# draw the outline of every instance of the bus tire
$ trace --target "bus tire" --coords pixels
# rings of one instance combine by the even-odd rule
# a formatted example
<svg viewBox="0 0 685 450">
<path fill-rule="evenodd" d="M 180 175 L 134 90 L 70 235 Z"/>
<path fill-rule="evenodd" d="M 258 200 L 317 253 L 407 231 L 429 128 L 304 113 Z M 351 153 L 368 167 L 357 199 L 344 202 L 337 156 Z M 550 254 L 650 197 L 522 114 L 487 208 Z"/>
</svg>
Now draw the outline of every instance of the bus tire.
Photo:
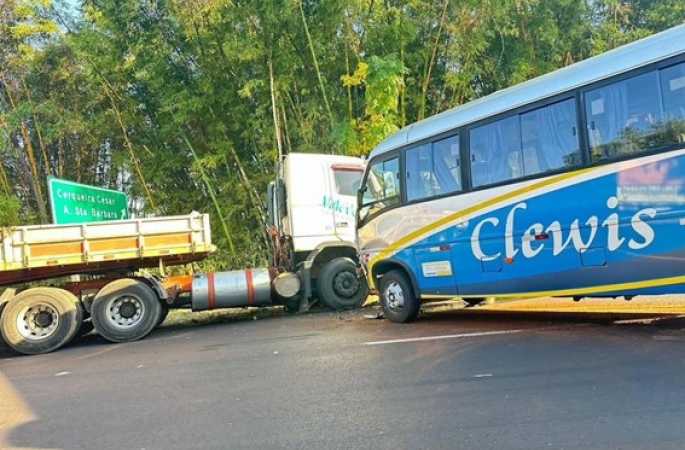
<svg viewBox="0 0 685 450">
<path fill-rule="evenodd" d="M 379 300 L 385 318 L 397 323 L 405 323 L 414 321 L 418 316 L 421 304 L 420 300 L 415 296 L 410 284 L 402 271 L 394 270 L 386 273 L 381 277 L 380 284 Z"/>
<path fill-rule="evenodd" d="M 18 294 L 8 303 L 3 312 L 0 327 L 3 339 L 11 348 L 20 353 L 33 355 L 46 353 L 54 351 L 71 341 L 77 333 L 83 318 L 83 310 L 77 298 L 69 292 L 58 288 L 48 287 L 40 287 L 28 289 Z"/>
<path fill-rule="evenodd" d="M 141 281 L 128 278 L 124 278 L 109 283 L 98 292 L 93 301 L 91 313 L 91 317 L 96 331 L 103 337 L 112 342 L 130 342 L 139 340 L 148 335 L 157 324 L 161 316 L 161 304 L 152 289 Z"/>
<path fill-rule="evenodd" d="M 319 274 L 317 282 L 317 289 L 323 302 L 333 309 L 337 310 L 354 309 L 361 307 L 368 297 L 369 291 L 366 281 L 358 276 L 356 265 L 351 258 L 341 257 L 329 261 L 323 268 Z"/>
</svg>

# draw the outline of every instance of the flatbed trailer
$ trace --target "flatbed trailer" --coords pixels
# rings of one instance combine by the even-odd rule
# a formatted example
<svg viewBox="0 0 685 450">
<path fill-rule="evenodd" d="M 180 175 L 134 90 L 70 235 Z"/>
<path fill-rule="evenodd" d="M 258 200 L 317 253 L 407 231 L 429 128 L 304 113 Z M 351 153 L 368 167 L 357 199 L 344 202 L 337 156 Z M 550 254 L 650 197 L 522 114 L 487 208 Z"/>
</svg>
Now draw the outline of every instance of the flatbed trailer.
<svg viewBox="0 0 685 450">
<path fill-rule="evenodd" d="M 99 222 L 65 225 L 20 226 L 2 230 L 2 246 L 0 250 L 0 286 L 44 280 L 77 274 L 99 274 L 120 271 L 135 271 L 139 269 L 159 266 L 160 262 L 166 265 L 184 264 L 205 259 L 214 249 L 211 240 L 209 218 L 207 214 L 194 213 L 186 216 L 176 216 L 107 222 Z"/>
<path fill-rule="evenodd" d="M 116 342 L 137 340 L 148 334 L 165 316 L 180 294 L 192 291 L 192 276 L 161 278 L 138 273 L 144 269 L 190 263 L 204 259 L 215 250 L 212 241 L 208 214 L 193 213 L 188 215 L 63 225 L 22 226 L 2 229 L 0 255 L 0 285 L 6 288 L 0 297 L 0 331 L 5 342 L 20 353 L 35 354 L 56 350 L 79 334 L 95 329 L 107 339 Z M 21 285 L 50 279 L 50 286 L 31 287 L 19 291 Z"/>
</svg>

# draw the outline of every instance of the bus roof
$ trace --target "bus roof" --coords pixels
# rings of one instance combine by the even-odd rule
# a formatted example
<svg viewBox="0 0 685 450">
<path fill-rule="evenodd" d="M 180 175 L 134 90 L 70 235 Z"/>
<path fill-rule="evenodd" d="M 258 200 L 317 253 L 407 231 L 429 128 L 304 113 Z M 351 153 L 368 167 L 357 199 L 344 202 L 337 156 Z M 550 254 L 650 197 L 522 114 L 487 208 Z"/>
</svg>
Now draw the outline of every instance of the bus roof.
<svg viewBox="0 0 685 450">
<path fill-rule="evenodd" d="M 370 154 L 369 159 L 394 149 L 506 111 L 610 77 L 638 67 L 659 61 L 685 52 L 685 23 L 588 59 L 579 62 L 464 104 L 412 124 L 398 131 L 381 142 Z"/>
</svg>

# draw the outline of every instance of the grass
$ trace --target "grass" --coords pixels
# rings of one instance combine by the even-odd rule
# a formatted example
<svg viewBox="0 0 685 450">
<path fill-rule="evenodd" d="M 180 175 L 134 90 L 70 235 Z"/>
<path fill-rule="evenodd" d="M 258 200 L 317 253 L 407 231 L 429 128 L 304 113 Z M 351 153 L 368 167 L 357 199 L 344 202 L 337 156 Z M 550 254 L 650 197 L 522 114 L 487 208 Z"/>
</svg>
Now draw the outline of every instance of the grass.
<svg viewBox="0 0 685 450">
<path fill-rule="evenodd" d="M 194 312 L 189 309 L 179 309 L 171 310 L 161 327 L 184 327 L 225 323 L 232 323 L 250 320 L 257 320 L 271 317 L 288 316 L 298 314 L 287 312 L 283 306 L 277 305 L 272 306 L 260 307 L 224 308 L 210 311 Z M 307 312 L 321 312 L 330 311 L 317 301 Z M 377 296 L 369 296 L 363 307 L 379 304 Z"/>
<path fill-rule="evenodd" d="M 290 315 L 282 306 L 273 306 L 271 307 L 226 308 L 210 311 L 194 312 L 189 309 L 178 309 L 170 311 L 167 317 L 160 327 L 184 327 L 225 323 L 232 323 L 250 320 L 256 320 L 271 317 Z"/>
</svg>

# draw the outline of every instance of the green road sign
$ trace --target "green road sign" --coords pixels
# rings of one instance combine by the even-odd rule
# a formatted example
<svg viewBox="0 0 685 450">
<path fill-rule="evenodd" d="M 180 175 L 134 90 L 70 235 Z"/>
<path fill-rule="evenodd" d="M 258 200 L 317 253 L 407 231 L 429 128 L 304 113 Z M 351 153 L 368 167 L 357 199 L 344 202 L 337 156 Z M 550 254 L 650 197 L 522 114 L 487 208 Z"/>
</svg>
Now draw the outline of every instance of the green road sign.
<svg viewBox="0 0 685 450">
<path fill-rule="evenodd" d="M 52 215 L 54 224 L 66 224 L 101 221 L 129 219 L 128 205 L 128 198 L 126 194 L 121 192 L 72 182 L 51 177 L 48 181 Z"/>
</svg>

